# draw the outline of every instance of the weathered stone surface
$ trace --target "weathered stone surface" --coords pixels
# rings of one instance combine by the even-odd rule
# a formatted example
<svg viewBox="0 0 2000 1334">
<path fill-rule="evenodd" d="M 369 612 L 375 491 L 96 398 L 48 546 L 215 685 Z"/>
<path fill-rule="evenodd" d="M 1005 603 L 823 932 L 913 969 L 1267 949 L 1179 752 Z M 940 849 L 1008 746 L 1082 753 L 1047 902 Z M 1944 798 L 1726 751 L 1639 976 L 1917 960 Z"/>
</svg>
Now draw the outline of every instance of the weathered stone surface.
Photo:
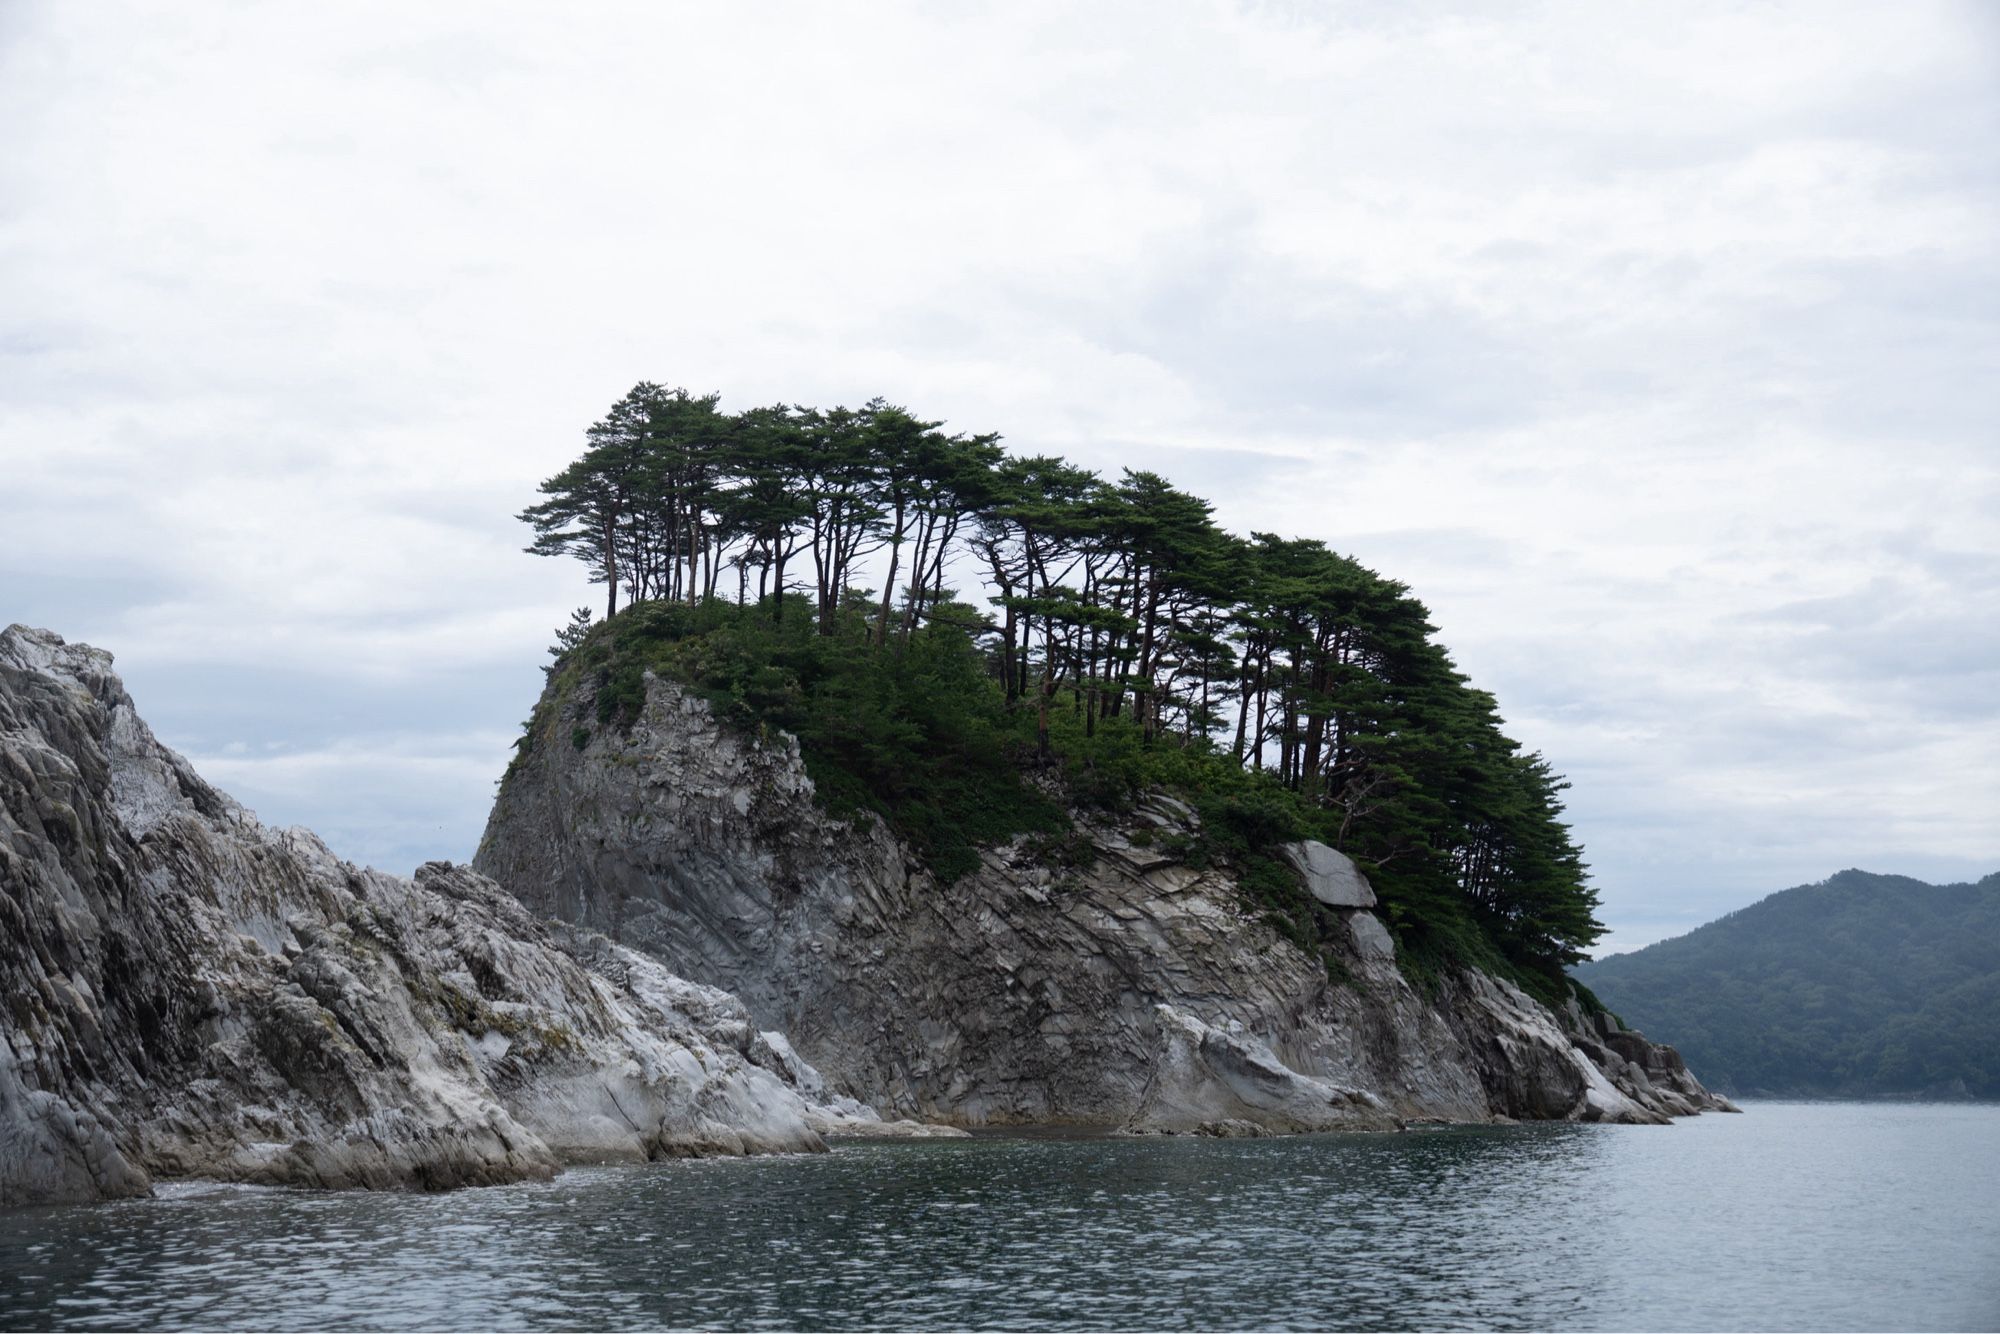
<svg viewBox="0 0 2000 1334">
<path fill-rule="evenodd" d="M 1382 922 L 1372 912 L 1358 910 L 1349 914 L 1349 929 L 1354 948 L 1362 958 L 1393 959 L 1395 950 L 1393 938 Z"/>
<path fill-rule="evenodd" d="M 535 746 L 505 781 L 474 864 L 541 910 L 604 932 L 687 975 L 739 994 L 761 1026 L 781 1030 L 826 1077 L 829 1090 L 903 1116 L 973 1125 L 1069 1122 L 1165 1133 L 1250 1125 L 1278 1131 L 1381 1127 L 1420 1117 L 1482 1122 L 1499 1116 L 1661 1120 L 1669 1107 L 1645 1086 L 1595 1065 L 1574 1039 L 1588 1034 L 1580 1016 L 1555 1015 L 1511 986 L 1474 973 L 1446 979 L 1434 997 L 1416 991 L 1397 968 L 1379 920 L 1335 934 L 1342 982 L 1251 912 L 1226 868 L 1186 866 L 1171 851 L 1192 828 L 1193 813 L 1175 802 L 1147 800 L 1128 821 L 1086 820 L 1087 858 L 1048 860 L 1025 839 L 987 851 L 978 871 L 942 885 L 876 820 L 842 824 L 817 807 L 794 741 L 780 732 L 748 737 L 718 723 L 705 704 L 668 681 L 650 680 L 646 705 L 628 736 L 596 727 L 588 682 L 562 702 L 551 735 L 592 727 L 587 744 Z"/>
<path fill-rule="evenodd" d="M 1242 1131 L 1212 1129 L 1247 1125 L 1276 1131 L 1314 1131 L 1334 1125 L 1355 1129 L 1394 1129 L 1401 1123 L 1386 1101 L 1373 1093 L 1303 1074 L 1287 1065 L 1263 1041 L 1232 1024 L 1232 1032 L 1217 1028 L 1173 1005 L 1162 1003 L 1155 1010 L 1160 1045 L 1150 1058 L 1151 1077 L 1138 1110 L 1127 1120 L 1132 1127 L 1238 1134 Z"/>
<path fill-rule="evenodd" d="M 853 1133 L 873 1120 L 866 1107 L 816 1103 L 817 1075 L 761 1033 L 735 997 L 672 975 L 659 961 L 572 926 L 536 919 L 500 887 L 467 869 L 433 862 L 409 880 L 340 862 L 310 832 L 268 829 L 152 738 L 102 652 L 16 625 L 0 636 L 0 1205 L 144 1194 L 154 1177 L 190 1175 L 265 1183 L 435 1188 L 548 1175 L 561 1161 L 823 1148 L 818 1123 Z"/>
<path fill-rule="evenodd" d="M 1378 901 L 1366 878 L 1348 857 L 1323 843 L 1308 840 L 1279 846 L 1278 853 L 1304 878 L 1308 890 L 1319 903 L 1336 908 L 1373 908 Z"/>
<path fill-rule="evenodd" d="M 1648 1041 L 1641 1032 L 1625 1029 L 1611 1012 L 1600 1010 L 1587 1023 L 1573 999 L 1567 1016 L 1577 1033 L 1579 1045 L 1601 1066 L 1620 1069 L 1629 1081 L 1650 1090 L 1659 1103 L 1678 1116 L 1701 1110 L 1740 1111 L 1730 1100 L 1708 1090 L 1695 1079 L 1675 1047 Z"/>
</svg>

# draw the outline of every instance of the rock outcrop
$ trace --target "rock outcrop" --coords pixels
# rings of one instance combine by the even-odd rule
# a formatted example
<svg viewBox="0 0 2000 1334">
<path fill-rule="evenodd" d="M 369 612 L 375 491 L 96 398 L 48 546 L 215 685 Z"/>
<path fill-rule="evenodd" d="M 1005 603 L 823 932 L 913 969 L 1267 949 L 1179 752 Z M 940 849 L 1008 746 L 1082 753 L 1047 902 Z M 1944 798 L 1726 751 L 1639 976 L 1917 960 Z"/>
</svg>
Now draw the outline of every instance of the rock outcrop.
<svg viewBox="0 0 2000 1334">
<path fill-rule="evenodd" d="M 1373 909 L 1378 903 L 1372 887 L 1350 858 L 1324 844 L 1314 841 L 1283 844 L 1278 850 L 1281 856 L 1302 878 L 1308 891 L 1317 902 L 1330 907 L 1353 909 Z"/>
<path fill-rule="evenodd" d="M 304 1185 L 434 1188 L 544 1176 L 566 1161 L 824 1148 L 821 1131 L 873 1128 L 871 1110 L 823 1091 L 816 1073 L 724 991 L 682 980 L 657 961 L 583 929 L 535 918 L 498 886 L 467 869 L 433 862 L 409 880 L 340 862 L 310 832 L 268 829 L 152 737 L 102 652 L 16 625 L 0 636 L 0 1206 L 145 1193 L 154 1177 L 189 1176 Z"/>
<path fill-rule="evenodd" d="M 544 700 L 544 739 L 524 753 L 504 783 L 474 865 L 539 910 L 602 932 L 688 976 L 740 995 L 760 1027 L 781 1029 L 837 1092 L 903 1114 L 969 1125 L 1072 1123 L 1142 1131 L 1226 1133 L 1393 1127 L 1411 1119 L 1567 1118 L 1651 1123 L 1719 1105 L 1668 1051 L 1627 1049 L 1574 1010 L 1557 1015 L 1505 981 L 1465 972 L 1426 995 L 1404 978 L 1366 878 L 1342 855 L 1317 844 L 1284 850 L 1318 899 L 1347 923 L 1335 969 L 1294 947 L 1248 910 L 1229 872 L 1186 865 L 1175 853 L 1194 830 L 1194 812 L 1165 796 L 1125 820 L 1087 819 L 1060 847 L 1025 838 L 987 851 L 977 872 L 943 885 L 879 821 L 839 822 L 817 807 L 794 740 L 782 733 L 748 736 L 720 723 L 703 702 L 669 681 L 648 677 L 645 708 L 628 733 L 596 727 L 589 682 Z"/>
</svg>

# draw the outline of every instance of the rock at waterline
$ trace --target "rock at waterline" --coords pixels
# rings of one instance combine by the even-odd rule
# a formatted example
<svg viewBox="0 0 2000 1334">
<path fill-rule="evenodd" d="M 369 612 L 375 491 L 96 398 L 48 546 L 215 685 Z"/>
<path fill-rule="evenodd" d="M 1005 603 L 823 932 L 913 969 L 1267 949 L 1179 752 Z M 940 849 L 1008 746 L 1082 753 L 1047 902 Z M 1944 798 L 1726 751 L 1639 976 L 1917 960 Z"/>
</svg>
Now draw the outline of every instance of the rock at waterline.
<svg viewBox="0 0 2000 1334">
<path fill-rule="evenodd" d="M 271 1184 L 432 1189 L 549 1176 L 562 1162 L 823 1149 L 821 1131 L 867 1133 L 871 1108 L 815 1101 L 816 1072 L 762 1036 L 739 1001 L 587 931 L 537 918 L 491 881 L 465 868 L 432 862 L 407 879 L 341 862 L 309 831 L 269 829 L 153 738 L 102 651 L 17 625 L 0 634 L 0 1106 L 0 1206 L 145 1194 L 155 1178 L 191 1176 Z"/>
</svg>

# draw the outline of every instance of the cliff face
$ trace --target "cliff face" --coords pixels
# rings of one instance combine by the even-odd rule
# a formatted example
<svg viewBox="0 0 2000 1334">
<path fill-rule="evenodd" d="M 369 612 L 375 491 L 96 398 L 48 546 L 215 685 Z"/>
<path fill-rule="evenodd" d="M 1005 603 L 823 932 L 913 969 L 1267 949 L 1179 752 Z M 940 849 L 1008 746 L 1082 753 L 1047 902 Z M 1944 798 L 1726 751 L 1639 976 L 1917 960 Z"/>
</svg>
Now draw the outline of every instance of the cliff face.
<svg viewBox="0 0 2000 1334">
<path fill-rule="evenodd" d="M 594 929 L 743 999 L 759 1025 L 780 1028 L 840 1092 L 902 1113 L 972 1125 L 1069 1121 L 1141 1130 L 1242 1132 L 1392 1127 L 1410 1119 L 1568 1118 L 1649 1123 L 1718 1106 L 1670 1050 L 1539 1005 L 1506 981 L 1464 973 L 1427 998 L 1403 978 L 1365 882 L 1337 852 L 1303 844 L 1290 853 L 1317 893 L 1346 918 L 1341 980 L 1247 912 L 1227 872 L 1181 865 L 1168 851 L 1195 817 L 1177 802 L 1156 798 L 1129 821 L 1086 824 L 1057 857 L 1025 840 L 987 852 L 979 871 L 943 886 L 877 821 L 837 822 L 817 808 L 794 741 L 781 733 L 749 738 L 718 723 L 706 705 L 671 682 L 649 677 L 645 710 L 627 735 L 596 728 L 589 685 L 543 705 L 558 712 L 542 743 L 524 755 L 504 783 L 474 865 L 541 911 Z"/>
<path fill-rule="evenodd" d="M 589 932 L 538 920 L 490 880 L 438 862 L 405 879 L 341 863 L 309 832 L 269 830 L 152 738 L 102 652 L 16 625 L 0 636 L 0 1205 L 145 1193 L 155 1175 L 314 1185 L 440 1187 L 548 1175 L 561 1160 L 823 1148 L 818 1132 L 850 1118 L 817 1103 L 816 1078 L 775 1034 L 761 1035 L 740 1002 Z"/>
</svg>

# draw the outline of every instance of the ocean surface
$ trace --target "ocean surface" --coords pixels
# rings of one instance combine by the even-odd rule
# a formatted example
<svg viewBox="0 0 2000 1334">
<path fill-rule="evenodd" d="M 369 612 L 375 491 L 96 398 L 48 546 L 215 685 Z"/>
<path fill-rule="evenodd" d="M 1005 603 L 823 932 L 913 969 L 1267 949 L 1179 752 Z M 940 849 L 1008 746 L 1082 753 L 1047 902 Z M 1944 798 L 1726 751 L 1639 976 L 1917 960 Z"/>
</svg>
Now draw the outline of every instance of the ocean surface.
<svg viewBox="0 0 2000 1334">
<path fill-rule="evenodd" d="M 0 1328 L 528 1329 L 590 1327 L 1007 1328 L 1981 1329 L 2000 1328 L 2000 1106 L 1765 1102 L 1664 1127 L 1525 1126 L 1264 1140 L 1011 1138 L 843 1144 L 827 1155 L 572 1170 L 551 1182 L 425 1196 L 324 1193 L 181 1184 L 150 1200 L 0 1213 Z"/>
</svg>

